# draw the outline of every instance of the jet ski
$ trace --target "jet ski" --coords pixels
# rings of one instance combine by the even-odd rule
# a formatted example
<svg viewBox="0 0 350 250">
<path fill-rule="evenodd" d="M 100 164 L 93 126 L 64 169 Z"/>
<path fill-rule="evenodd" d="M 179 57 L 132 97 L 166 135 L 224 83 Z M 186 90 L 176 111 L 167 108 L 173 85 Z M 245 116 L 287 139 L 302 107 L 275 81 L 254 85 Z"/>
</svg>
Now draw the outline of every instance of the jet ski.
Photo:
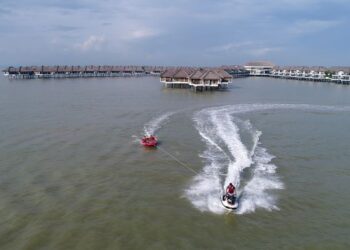
<svg viewBox="0 0 350 250">
<path fill-rule="evenodd" d="M 223 206 L 228 209 L 233 210 L 237 209 L 238 207 L 238 200 L 236 196 L 234 195 L 235 196 L 231 196 L 229 197 L 228 195 L 224 194 L 223 196 L 222 194 L 221 201 Z"/>
</svg>

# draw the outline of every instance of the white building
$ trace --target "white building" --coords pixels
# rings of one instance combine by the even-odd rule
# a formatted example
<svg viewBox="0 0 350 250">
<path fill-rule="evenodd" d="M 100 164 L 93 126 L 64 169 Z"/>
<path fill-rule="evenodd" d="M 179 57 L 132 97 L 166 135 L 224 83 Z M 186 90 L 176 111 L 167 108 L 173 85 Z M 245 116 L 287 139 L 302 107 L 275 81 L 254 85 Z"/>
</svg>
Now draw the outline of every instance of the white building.
<svg viewBox="0 0 350 250">
<path fill-rule="evenodd" d="M 244 68 L 250 72 L 250 75 L 255 76 L 270 76 L 275 65 L 270 62 L 259 61 L 257 62 L 250 62 L 245 65 Z"/>
</svg>

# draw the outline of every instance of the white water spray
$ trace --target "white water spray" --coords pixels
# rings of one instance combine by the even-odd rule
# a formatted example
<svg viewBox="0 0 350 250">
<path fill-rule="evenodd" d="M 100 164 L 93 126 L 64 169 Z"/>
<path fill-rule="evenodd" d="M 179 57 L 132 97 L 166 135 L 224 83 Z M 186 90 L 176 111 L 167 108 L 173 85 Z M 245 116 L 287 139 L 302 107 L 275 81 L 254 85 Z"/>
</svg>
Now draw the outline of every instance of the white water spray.
<svg viewBox="0 0 350 250">
<path fill-rule="evenodd" d="M 250 112 L 266 110 L 279 110 L 283 109 L 309 111 L 329 112 L 350 111 L 350 107 L 337 107 L 296 104 L 245 104 L 241 105 L 226 106 L 206 109 L 197 112 L 194 119 L 196 127 L 202 139 L 206 143 L 207 149 L 199 156 L 204 159 L 205 163 L 202 172 L 194 177 L 192 185 L 186 191 L 186 196 L 190 199 L 194 206 L 203 211 L 210 211 L 216 213 L 222 213 L 226 211 L 221 204 L 220 196 L 228 182 L 233 182 L 238 188 L 238 193 L 240 197 L 240 206 L 236 213 L 241 214 L 254 212 L 258 207 L 269 211 L 278 209 L 276 198 L 271 191 L 285 188 L 283 184 L 276 173 L 277 166 L 271 163 L 274 156 L 268 153 L 267 149 L 263 147 L 259 141 L 262 132 L 255 129 L 249 121 L 243 121 L 234 115 Z M 248 131 L 252 141 L 252 145 L 249 150 L 242 141 L 238 124 L 240 124 L 244 130 Z M 248 167 L 252 175 L 241 185 L 242 172 Z"/>
<path fill-rule="evenodd" d="M 171 115 L 175 114 L 175 112 L 168 112 L 166 113 L 161 115 L 153 119 L 144 125 L 144 134 L 148 136 L 153 135 L 164 125 L 165 125 Z"/>
</svg>

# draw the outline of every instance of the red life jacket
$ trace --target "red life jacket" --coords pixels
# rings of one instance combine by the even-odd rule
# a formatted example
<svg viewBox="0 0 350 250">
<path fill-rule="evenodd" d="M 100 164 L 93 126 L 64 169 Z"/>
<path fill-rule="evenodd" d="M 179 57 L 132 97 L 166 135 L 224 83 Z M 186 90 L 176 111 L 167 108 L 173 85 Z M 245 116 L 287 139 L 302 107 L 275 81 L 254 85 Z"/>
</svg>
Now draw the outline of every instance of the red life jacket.
<svg viewBox="0 0 350 250">
<path fill-rule="evenodd" d="M 235 188 L 234 186 L 228 186 L 226 190 L 227 193 L 230 194 L 234 194 Z"/>
</svg>

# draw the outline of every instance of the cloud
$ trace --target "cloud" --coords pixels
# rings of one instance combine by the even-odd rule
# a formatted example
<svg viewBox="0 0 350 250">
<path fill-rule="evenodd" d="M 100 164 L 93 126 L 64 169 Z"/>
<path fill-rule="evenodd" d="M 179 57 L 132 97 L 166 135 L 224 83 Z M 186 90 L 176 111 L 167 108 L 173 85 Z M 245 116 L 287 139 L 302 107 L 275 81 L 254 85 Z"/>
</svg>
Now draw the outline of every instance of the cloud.
<svg viewBox="0 0 350 250">
<path fill-rule="evenodd" d="M 59 57 L 64 61 L 85 62 L 87 57 L 92 61 L 100 58 L 107 63 L 123 63 L 128 62 L 154 64 L 192 64 L 199 63 L 220 64 L 224 61 L 235 63 L 266 55 L 277 60 L 288 60 L 297 58 L 296 51 L 311 49 L 325 51 L 325 47 L 332 43 L 333 53 L 322 56 L 348 62 L 348 54 L 333 52 L 339 50 L 346 51 L 349 34 L 345 31 L 350 19 L 349 15 L 350 7 L 349 0 L 267 0 L 262 4 L 262 0 L 194 0 L 190 1 L 180 0 L 173 1 L 153 0 L 105 0 L 101 1 L 87 0 L 64 1 L 60 0 L 2 0 L 0 11 L 0 47 L 7 49 L 0 59 L 5 63 L 19 64 L 27 58 L 34 58 L 42 64 L 47 63 L 56 64 Z M 332 31 L 332 36 L 325 37 L 322 31 Z M 86 51 L 90 53 L 70 53 Z M 41 58 L 31 55 L 43 55 Z M 338 14 L 330 16 L 330 12 Z M 151 60 L 147 55 L 153 55 Z M 306 37 L 310 32 L 312 36 Z"/>
<path fill-rule="evenodd" d="M 78 26 L 68 25 L 52 25 L 49 30 L 56 31 L 69 32 L 73 32 L 77 31 L 82 28 Z"/>
<path fill-rule="evenodd" d="M 106 42 L 106 39 L 102 36 L 98 36 L 92 35 L 88 37 L 84 42 L 78 44 L 77 43 L 75 47 L 83 51 L 92 50 L 98 50 L 102 47 L 100 46 Z"/>
<path fill-rule="evenodd" d="M 341 22 L 337 20 L 299 20 L 293 25 L 289 28 L 289 32 L 292 34 L 297 35 L 301 35 L 311 33 L 316 33 L 327 29 L 332 28 L 340 24 L 341 24 Z"/>
<path fill-rule="evenodd" d="M 283 49 L 281 47 L 271 46 L 273 45 L 268 46 L 269 42 L 265 41 L 266 42 L 259 41 L 261 42 L 245 41 L 244 42 L 230 43 L 210 48 L 209 51 L 214 52 L 225 52 L 223 53 L 231 52 L 237 54 L 245 54 L 255 56 L 264 56 L 273 52 L 280 51 Z"/>
<path fill-rule="evenodd" d="M 153 37 L 159 34 L 158 33 L 158 32 L 154 30 L 147 28 L 143 28 L 145 29 L 138 29 L 132 30 L 126 33 L 123 37 L 127 40 L 132 40 L 143 39 Z"/>
<path fill-rule="evenodd" d="M 209 51 L 216 52 L 222 52 L 233 51 L 242 48 L 250 46 L 250 45 L 254 44 L 254 43 L 250 41 L 245 41 L 247 42 L 233 43 L 229 43 L 222 45 L 216 46 L 209 49 Z"/>
<path fill-rule="evenodd" d="M 265 56 L 273 52 L 281 51 L 282 49 L 278 47 L 263 47 L 265 48 L 260 48 L 252 49 L 247 52 L 249 54 L 257 57 L 261 56 Z"/>
</svg>

